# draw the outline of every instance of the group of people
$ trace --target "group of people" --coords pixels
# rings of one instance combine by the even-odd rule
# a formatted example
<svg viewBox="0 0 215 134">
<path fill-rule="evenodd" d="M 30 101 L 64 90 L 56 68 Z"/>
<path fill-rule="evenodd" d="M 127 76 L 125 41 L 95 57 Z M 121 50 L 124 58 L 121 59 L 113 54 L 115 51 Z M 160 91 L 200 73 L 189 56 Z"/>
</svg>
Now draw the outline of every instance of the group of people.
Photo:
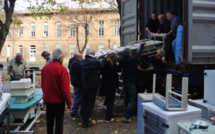
<svg viewBox="0 0 215 134">
<path fill-rule="evenodd" d="M 87 48 L 84 60 L 82 56 L 79 52 L 75 52 L 73 56 L 69 61 L 68 67 L 69 71 L 62 64 L 64 60 L 64 55 L 62 49 L 55 49 L 51 54 L 47 51 L 42 52 L 41 56 L 46 60 L 46 65 L 42 68 L 41 81 L 41 85 L 43 93 L 43 98 L 46 108 L 47 133 L 53 134 L 53 132 L 60 134 L 63 132 L 63 122 L 65 107 L 67 104 L 67 108 L 71 110 L 71 116 L 73 117 L 82 118 L 82 127 L 89 127 L 93 125 L 90 118 L 92 113 L 96 98 L 97 90 L 101 87 L 105 92 L 105 98 L 104 102 L 107 107 L 105 118 L 105 122 L 110 122 L 115 121 L 115 118 L 113 110 L 116 90 L 119 85 L 119 71 L 122 75 L 125 94 L 125 109 L 123 119 L 123 123 L 130 123 L 135 108 L 138 92 L 145 92 L 139 89 L 144 89 L 147 87 L 142 87 L 137 84 L 138 79 L 142 82 L 139 83 L 147 83 L 143 80 L 137 76 L 142 73 L 138 73 L 152 70 L 157 70 L 161 65 L 165 64 L 165 57 L 164 59 L 165 52 L 162 50 L 158 50 L 155 59 L 151 60 L 149 64 L 146 65 L 145 58 L 141 56 L 144 48 L 144 44 L 141 44 L 139 49 L 135 52 L 128 48 L 125 49 L 121 58 L 120 59 L 116 53 L 109 53 L 101 60 L 95 58 L 95 51 L 91 48 Z M 10 62 L 8 69 L 8 71 L 11 75 L 11 80 L 17 80 L 24 77 L 24 69 L 28 69 L 28 65 L 19 52 Z M 72 97 L 70 89 L 70 84 L 72 84 L 74 91 L 74 98 L 72 103 Z M 20 73 L 16 73 L 17 70 Z"/>
<path fill-rule="evenodd" d="M 47 133 L 49 134 L 53 134 L 55 132 L 55 134 L 62 134 L 63 132 L 63 122 L 65 107 L 65 101 L 68 109 L 71 109 L 72 103 L 70 89 L 70 83 L 69 74 L 66 68 L 62 65 L 64 58 L 64 57 L 63 53 L 61 49 L 56 49 L 52 52 L 52 56 L 49 52 L 45 51 L 40 55 L 46 59 L 46 64 L 43 68 L 42 71 L 41 80 L 41 84 L 43 95 L 43 100 L 45 104 L 46 108 Z M 18 80 L 28 77 L 30 77 L 30 73 L 26 73 L 26 69 L 29 69 L 29 66 L 27 62 L 23 57 L 21 53 L 17 53 L 16 56 L 9 61 L 7 71 L 8 71 L 8 75 L 10 75 L 11 81 Z M 53 128 L 55 123 L 55 130 Z"/>
<path fill-rule="evenodd" d="M 113 111 L 115 96 L 115 92 L 119 85 L 119 78 L 118 74 L 122 69 L 126 70 L 128 64 L 130 64 L 130 66 L 127 70 L 129 70 L 134 68 L 136 59 L 141 53 L 143 50 L 143 45 L 141 45 L 141 48 L 136 55 L 131 57 L 131 50 L 125 50 L 125 54 L 123 62 L 118 61 L 117 54 L 115 53 L 110 53 L 105 56 L 101 61 L 95 58 L 95 51 L 89 47 L 86 51 L 86 56 L 83 60 L 80 53 L 74 53 L 74 57 L 70 59 L 68 67 L 70 72 L 71 84 L 73 85 L 75 98 L 74 99 L 74 104 L 71 112 L 71 116 L 75 117 L 79 117 L 78 112 L 78 108 L 80 105 L 80 113 L 82 117 L 82 123 L 83 127 L 88 127 L 92 125 L 92 122 L 90 121 L 90 117 L 95 103 L 97 90 L 100 86 L 105 92 L 106 97 L 104 102 L 107 107 L 106 111 L 105 120 L 107 122 L 111 122 L 115 120 L 114 116 Z M 126 110 L 124 115 L 123 122 L 130 122 L 130 120 L 134 106 L 135 101 L 136 91 L 132 88 L 128 87 L 126 91 L 128 95 L 127 97 L 129 100 L 127 104 Z M 129 76 L 134 74 L 132 69 L 129 75 L 125 70 L 123 77 L 127 84 L 131 83 L 131 85 L 136 83 L 133 83 L 133 76 Z"/>
<path fill-rule="evenodd" d="M 147 30 L 147 35 L 148 39 L 154 39 L 155 34 L 162 34 L 164 39 L 165 39 L 165 45 L 164 49 L 166 53 L 166 56 L 165 56 L 167 60 L 174 60 L 174 52 L 175 42 L 177 31 L 178 26 L 182 24 L 182 19 L 175 15 L 173 11 L 170 10 L 166 12 L 166 18 L 164 14 L 159 14 L 157 18 L 157 16 L 156 12 L 152 12 L 151 17 L 145 27 L 146 32 Z"/>
</svg>

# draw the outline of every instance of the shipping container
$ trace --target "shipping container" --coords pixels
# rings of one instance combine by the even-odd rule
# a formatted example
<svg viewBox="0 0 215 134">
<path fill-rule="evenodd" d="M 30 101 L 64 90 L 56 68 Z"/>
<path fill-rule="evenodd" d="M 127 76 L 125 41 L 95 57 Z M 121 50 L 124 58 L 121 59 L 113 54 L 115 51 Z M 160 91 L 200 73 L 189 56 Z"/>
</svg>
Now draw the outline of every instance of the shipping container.
<svg viewBox="0 0 215 134">
<path fill-rule="evenodd" d="M 152 11 L 156 11 L 158 15 L 161 13 L 165 14 L 167 10 L 173 10 L 177 16 L 183 19 L 183 35 L 182 52 L 182 57 L 186 64 L 193 65 L 215 65 L 215 0 L 122 0 L 121 3 L 121 45 L 124 46 L 131 42 L 140 40 L 146 38 L 145 26 L 151 15 Z"/>
</svg>

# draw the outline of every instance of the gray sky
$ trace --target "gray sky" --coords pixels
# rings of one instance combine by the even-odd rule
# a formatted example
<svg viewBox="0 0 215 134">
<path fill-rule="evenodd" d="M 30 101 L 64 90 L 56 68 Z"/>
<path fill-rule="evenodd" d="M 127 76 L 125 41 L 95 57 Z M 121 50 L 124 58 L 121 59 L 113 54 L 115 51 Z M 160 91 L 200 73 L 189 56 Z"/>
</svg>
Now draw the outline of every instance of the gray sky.
<svg viewBox="0 0 215 134">
<path fill-rule="evenodd" d="M 28 9 L 26 8 L 30 5 L 29 4 L 27 1 L 23 0 L 17 0 L 16 3 L 15 7 L 15 11 L 26 10 Z M 78 3 L 79 2 L 73 2 L 70 0 L 55 0 L 60 3 L 64 3 L 65 5 L 69 5 L 70 8 L 76 8 L 80 6 Z M 83 5 L 86 7 L 96 8 L 101 7 L 108 7 L 109 5 L 108 3 L 104 2 L 102 4 L 98 4 L 97 2 L 97 4 L 93 3 L 91 5 L 87 4 L 89 5 Z M 34 2 L 35 0 L 32 0 L 32 3 L 30 4 L 35 4 L 35 2 Z M 116 1 L 114 0 L 106 0 L 109 1 Z"/>
</svg>

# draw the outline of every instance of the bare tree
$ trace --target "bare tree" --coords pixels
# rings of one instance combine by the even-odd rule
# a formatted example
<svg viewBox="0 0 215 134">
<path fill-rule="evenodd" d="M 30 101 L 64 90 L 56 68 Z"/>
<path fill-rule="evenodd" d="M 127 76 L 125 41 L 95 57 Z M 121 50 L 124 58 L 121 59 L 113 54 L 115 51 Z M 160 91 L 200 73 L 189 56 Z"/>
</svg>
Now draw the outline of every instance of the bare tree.
<svg viewBox="0 0 215 134">
<path fill-rule="evenodd" d="M 94 4 L 92 2 L 88 2 L 86 3 L 85 1 L 77 0 L 79 3 L 80 8 L 74 9 L 69 9 L 68 7 L 69 10 L 65 12 L 65 13 L 69 15 L 68 19 L 66 20 L 74 24 L 75 28 L 76 38 L 76 44 L 79 52 L 82 53 L 83 53 L 87 46 L 89 38 L 89 36 L 92 30 L 97 30 L 94 26 L 93 28 L 93 23 L 98 22 L 99 18 L 98 13 L 105 10 L 112 10 L 110 11 L 116 10 L 116 5 L 112 6 L 109 6 L 109 8 L 105 8 L 101 6 L 100 8 L 92 8 L 91 9 L 90 4 Z M 83 36 L 84 36 L 84 42 L 82 46 L 80 42 L 80 37 Z M 84 29 L 84 34 L 82 34 L 80 33 L 80 29 Z M 101 3 L 98 1 L 92 1 L 95 2 L 98 4 Z M 113 5 L 113 1 L 112 3 L 107 3 Z"/>
<path fill-rule="evenodd" d="M 95 18 L 96 15 L 100 10 L 91 9 L 87 8 L 82 8 L 78 9 L 74 9 L 68 10 L 70 11 L 65 13 L 68 14 L 67 19 L 67 21 L 71 22 L 75 29 L 76 44 L 79 52 L 82 53 L 83 53 L 87 46 L 89 38 L 89 34 L 90 36 L 91 32 L 89 32 L 96 29 L 93 26 L 93 24 L 95 21 L 96 23 L 99 18 L 97 15 L 98 18 Z M 83 46 L 80 42 L 80 40 L 81 36 L 84 40 Z M 82 29 L 84 29 L 84 33 L 83 34 L 79 31 Z M 71 29 L 71 25 L 70 28 L 68 29 Z"/>
</svg>

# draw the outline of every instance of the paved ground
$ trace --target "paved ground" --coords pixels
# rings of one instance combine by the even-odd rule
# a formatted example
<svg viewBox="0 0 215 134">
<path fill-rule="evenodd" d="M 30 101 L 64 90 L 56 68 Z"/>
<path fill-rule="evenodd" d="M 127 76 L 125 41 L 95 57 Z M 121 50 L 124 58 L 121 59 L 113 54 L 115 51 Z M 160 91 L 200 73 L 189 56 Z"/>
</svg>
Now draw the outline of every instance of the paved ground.
<svg viewBox="0 0 215 134">
<path fill-rule="evenodd" d="M 124 111 L 124 107 L 123 98 L 119 99 L 120 100 L 116 99 L 115 101 L 114 114 L 115 112 L 116 121 L 107 123 L 104 121 L 105 115 L 105 110 L 101 107 L 104 101 L 104 96 L 97 96 L 96 102 L 92 115 L 92 122 L 95 124 L 91 127 L 87 128 L 83 128 L 80 126 L 81 120 L 82 119 L 71 118 L 70 115 L 70 111 L 67 110 L 65 113 L 64 122 L 64 134 L 135 134 L 136 132 L 137 124 L 137 120 L 136 116 L 132 116 L 132 122 L 127 124 L 123 123 L 122 124 L 122 119 Z M 32 128 L 33 131 L 34 129 L 35 134 L 46 134 L 46 118 L 44 114 L 40 116 L 40 117 Z M 8 84 L 9 80 L 9 76 L 4 74 L 3 75 L 3 82 Z M 40 85 L 40 78 L 39 76 L 35 79 L 37 79 L 37 83 L 36 84 L 38 88 Z M 4 127 L 0 127 L 0 134 L 4 134 Z"/>
<path fill-rule="evenodd" d="M 82 128 L 80 125 L 81 119 L 73 118 L 70 117 L 70 111 L 66 111 L 65 113 L 64 122 L 64 134 L 132 134 L 136 133 L 137 122 L 136 121 L 137 118 L 134 115 L 132 118 L 132 123 L 127 124 L 123 123 L 122 122 L 123 110 L 124 112 L 122 100 L 121 98 L 120 102 L 116 101 L 115 107 L 114 112 L 115 110 L 116 120 L 117 121 L 106 123 L 104 120 L 105 114 L 105 110 L 102 109 L 101 106 L 103 102 L 103 98 L 105 97 L 98 96 L 96 102 L 96 104 L 93 111 L 92 118 L 92 122 L 95 124 L 91 127 L 87 128 Z M 46 132 L 46 124 L 45 115 L 42 115 L 39 119 L 38 121 L 33 128 L 36 134 L 40 133 L 41 134 L 45 134 Z"/>
<path fill-rule="evenodd" d="M 103 102 L 104 97 L 102 96 L 98 96 L 96 102 L 92 115 L 92 121 L 94 125 L 88 128 L 83 128 L 79 125 L 81 125 L 81 119 L 73 118 L 70 117 L 70 111 L 67 110 L 65 113 L 64 122 L 64 134 L 135 134 L 136 132 L 137 124 L 137 120 L 136 116 L 132 116 L 132 122 L 130 123 L 122 123 L 122 118 L 124 109 L 123 106 L 123 99 L 122 99 L 118 102 L 116 99 L 115 103 L 115 107 L 114 111 L 116 119 L 116 121 L 107 123 L 104 120 L 105 114 L 105 110 L 101 108 L 101 106 Z M 32 128 L 35 134 L 46 134 L 46 119 L 45 114 L 42 114 L 35 124 Z M 0 127 L 0 134 L 4 134 L 6 128 L 2 127 Z"/>
</svg>

